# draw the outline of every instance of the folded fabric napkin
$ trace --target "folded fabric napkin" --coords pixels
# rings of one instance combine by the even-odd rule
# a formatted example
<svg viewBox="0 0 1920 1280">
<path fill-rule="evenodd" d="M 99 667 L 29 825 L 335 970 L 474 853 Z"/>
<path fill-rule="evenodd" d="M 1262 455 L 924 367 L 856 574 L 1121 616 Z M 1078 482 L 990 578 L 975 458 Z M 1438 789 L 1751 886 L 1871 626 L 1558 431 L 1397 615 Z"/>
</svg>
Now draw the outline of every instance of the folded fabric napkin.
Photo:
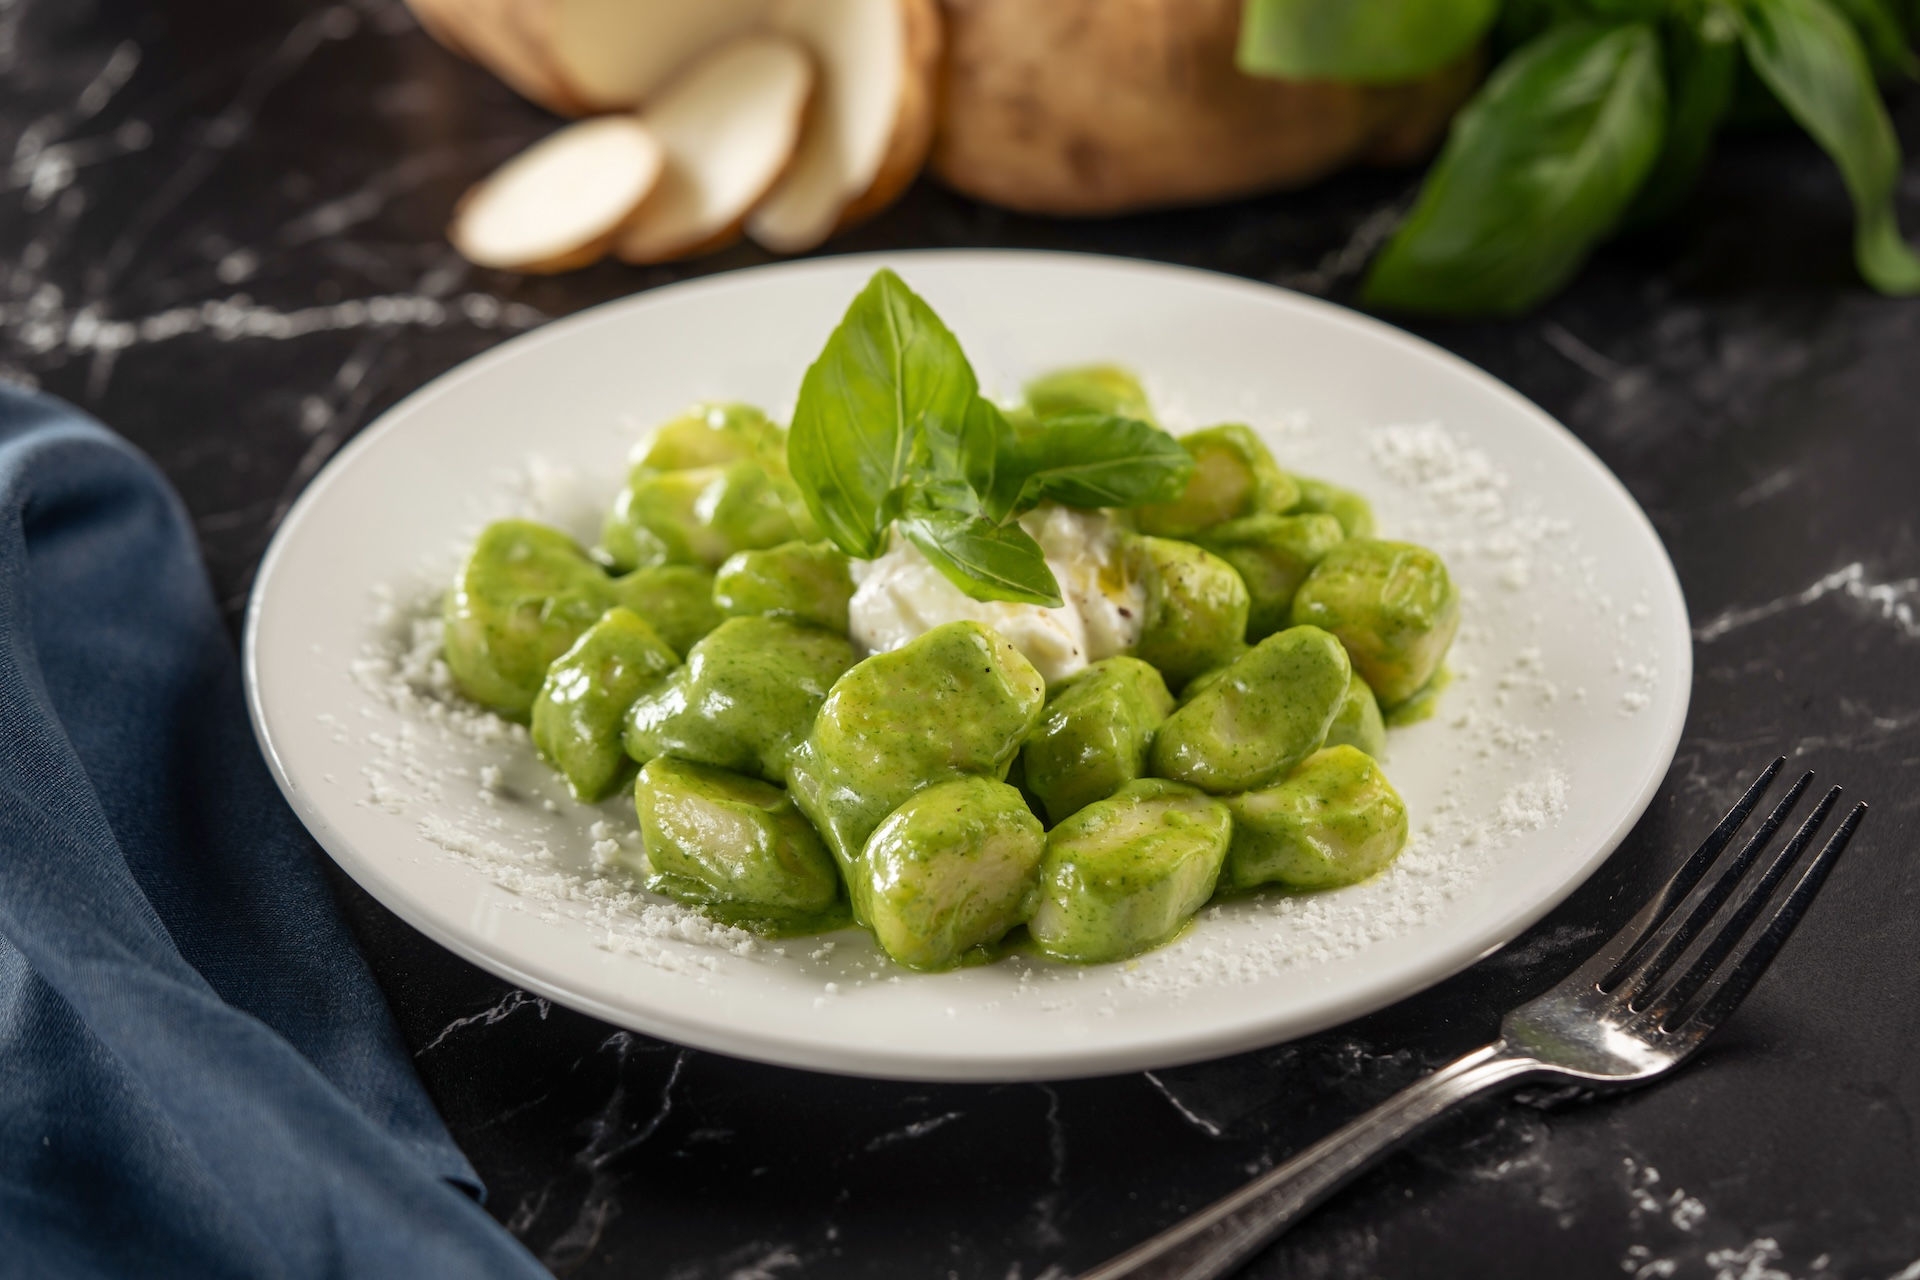
<svg viewBox="0 0 1920 1280">
<path fill-rule="evenodd" d="M 62 403 L 0 384 L 0 1274 L 43 1277 L 531 1277 L 545 1273 L 476 1203 L 480 1183 L 435 1114 L 319 870 L 316 851 L 275 789 L 246 724 L 238 672 L 183 509 L 153 466 L 127 444 Z"/>
</svg>

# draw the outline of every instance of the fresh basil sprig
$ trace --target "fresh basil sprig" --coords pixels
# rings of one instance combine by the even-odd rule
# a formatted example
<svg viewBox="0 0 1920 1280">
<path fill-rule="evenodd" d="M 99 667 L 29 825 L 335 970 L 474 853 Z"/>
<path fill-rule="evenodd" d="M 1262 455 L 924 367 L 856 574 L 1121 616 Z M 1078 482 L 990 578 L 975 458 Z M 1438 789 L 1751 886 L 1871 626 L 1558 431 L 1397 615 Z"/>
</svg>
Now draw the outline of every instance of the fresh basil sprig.
<svg viewBox="0 0 1920 1280">
<path fill-rule="evenodd" d="M 1018 429 L 978 391 L 977 379 L 956 338 L 896 273 L 883 268 L 863 287 L 803 380 L 788 439 L 789 469 L 819 527 L 848 555 L 871 560 L 886 550 L 889 527 L 896 526 L 946 577 L 972 598 L 1060 606 L 1062 595 L 1038 545 L 1016 520 L 1043 500 L 1084 507 L 1122 507 L 1169 500 L 1183 491 L 1193 461 L 1171 437 L 1150 424 L 1115 415 L 1080 413 L 1044 418 Z"/>
<path fill-rule="evenodd" d="M 1460 116 L 1409 217 L 1372 266 L 1363 294 L 1369 303 L 1408 310 L 1502 313 L 1527 309 L 1563 286 L 1628 207 L 1660 153 L 1668 113 L 1658 37 L 1648 24 L 1575 22 L 1556 25 L 1508 58 Z"/>
<path fill-rule="evenodd" d="M 881 270 L 861 291 L 805 376 L 792 421 L 788 447 L 790 470 L 820 528 L 849 555 L 872 559 L 885 549 L 886 533 L 914 479 L 930 470 L 929 454 L 938 449 L 955 450 L 978 386 L 960 345 L 938 316 L 891 271 Z"/>
<path fill-rule="evenodd" d="M 1038 544 L 1016 523 L 998 523 L 982 515 L 970 515 L 962 510 L 911 510 L 900 522 L 902 532 L 948 580 L 974 599 L 1011 601 L 1057 608 L 1063 603 L 1059 588 Z"/>
<path fill-rule="evenodd" d="M 1420 77 L 1463 56 L 1485 35 L 1498 13 L 1501 0 L 1247 0 L 1236 54 L 1239 67 L 1250 74 L 1297 79 L 1333 79 L 1357 82 L 1390 82 Z"/>
<path fill-rule="evenodd" d="M 1857 32 L 1876 75 L 1911 77 L 1920 72 L 1920 63 L 1910 45 L 1906 18 L 1895 0 L 1833 0 L 1835 6 Z"/>
<path fill-rule="evenodd" d="M 1892 200 L 1900 175 L 1900 149 L 1863 46 L 1844 17 L 1824 0 L 1749 0 L 1735 9 L 1743 48 L 1751 66 L 1789 112 L 1838 165 L 1855 207 L 1855 260 L 1865 280 L 1885 293 L 1903 294 L 1920 291 L 1920 260 L 1900 234 Z"/>
<path fill-rule="evenodd" d="M 1504 314 L 1531 308 L 1564 285 L 1598 243 L 1623 226 L 1636 226 L 1677 209 L 1691 187 L 1723 122 L 1785 111 L 1835 160 L 1855 205 L 1855 258 L 1866 282 L 1893 295 L 1920 292 L 1920 257 L 1900 234 L 1893 204 L 1901 153 L 1875 78 L 1916 77 L 1920 69 L 1912 44 L 1920 16 L 1915 0 L 1495 0 L 1244 0 L 1238 64 L 1252 74 L 1376 82 L 1425 76 L 1491 30 L 1494 45 L 1513 50 L 1458 116 L 1410 214 L 1375 259 L 1361 292 L 1381 307 L 1451 314 Z"/>
<path fill-rule="evenodd" d="M 1637 195 L 1624 221 L 1635 226 L 1648 223 L 1676 210 L 1691 190 L 1733 102 L 1740 57 L 1737 25 L 1724 5 L 1715 3 L 1695 22 L 1667 24 L 1665 47 L 1671 106 L 1665 141 L 1659 158 Z"/>
<path fill-rule="evenodd" d="M 1045 500 L 1082 508 L 1118 508 L 1178 498 L 1192 469 L 1192 458 L 1169 434 L 1143 421 L 1101 413 L 1078 412 L 1042 419 L 1037 428 L 1010 443 L 1011 455 L 1002 465 L 1002 486 L 1015 477 L 1020 483 L 1011 509 L 1022 512 Z"/>
</svg>

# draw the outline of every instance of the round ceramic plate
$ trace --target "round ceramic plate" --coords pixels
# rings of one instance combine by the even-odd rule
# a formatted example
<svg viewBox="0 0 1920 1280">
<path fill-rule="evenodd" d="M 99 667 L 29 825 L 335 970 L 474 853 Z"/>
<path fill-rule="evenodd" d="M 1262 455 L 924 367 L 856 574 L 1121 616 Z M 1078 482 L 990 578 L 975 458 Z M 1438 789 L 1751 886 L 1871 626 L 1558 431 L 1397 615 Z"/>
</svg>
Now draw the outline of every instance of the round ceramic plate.
<svg viewBox="0 0 1920 1280">
<path fill-rule="evenodd" d="M 733 273 L 610 303 L 505 344 L 424 387 L 359 436 L 304 493 L 265 556 L 248 615 L 244 659 L 255 728 L 285 795 L 330 855 L 378 900 L 443 945 L 520 986 L 625 1027 L 712 1050 L 793 1066 L 884 1077 L 960 1080 L 1044 1079 L 1152 1068 L 1263 1046 L 1337 1023 L 1421 990 L 1511 939 L 1581 883 L 1639 818 L 1671 761 L 1688 703 L 1691 649 L 1682 593 L 1656 534 L 1624 489 L 1565 429 L 1491 377 L 1413 337 L 1326 303 L 1228 277 L 1136 262 L 1057 254 L 936 252 L 818 260 Z M 522 731 L 477 713 L 450 693 L 436 655 L 439 596 L 477 528 L 502 514 L 538 515 L 590 539 L 638 434 L 699 398 L 743 399 L 784 415 L 808 366 L 859 286 L 882 264 L 896 268 L 958 334 L 988 390 L 1008 394 L 1041 370 L 1108 360 L 1139 370 L 1172 430 L 1236 419 L 1259 428 L 1284 466 L 1356 487 L 1372 500 L 1383 534 L 1421 540 L 1445 553 L 1462 591 L 1464 620 L 1437 715 L 1392 733 L 1384 765 L 1411 808 L 1414 838 L 1388 873 L 1350 889 L 1212 905 L 1174 944 L 1124 964 L 1072 968 L 1024 956 L 935 976 L 895 969 L 860 932 L 770 942 L 722 927 L 643 891 L 623 867 L 639 846 L 630 802 L 582 808 L 535 759 Z"/>
</svg>

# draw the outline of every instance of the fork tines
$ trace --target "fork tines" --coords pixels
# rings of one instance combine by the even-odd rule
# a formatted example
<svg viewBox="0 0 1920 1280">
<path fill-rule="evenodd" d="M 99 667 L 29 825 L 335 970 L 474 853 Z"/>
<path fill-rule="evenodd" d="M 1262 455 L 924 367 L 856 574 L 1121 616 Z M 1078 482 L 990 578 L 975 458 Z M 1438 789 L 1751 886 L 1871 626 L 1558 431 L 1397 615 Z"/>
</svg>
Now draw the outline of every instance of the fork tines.
<svg viewBox="0 0 1920 1280">
<path fill-rule="evenodd" d="M 1753 929 L 1839 802 L 1841 788 L 1830 789 L 1787 842 L 1749 885 L 1742 884 L 1811 785 L 1813 773 L 1802 775 L 1733 856 L 1725 856 L 1734 839 L 1785 764 L 1781 756 L 1760 775 L 1702 845 L 1646 907 L 1589 963 L 1597 987 L 1665 1033 L 1693 1026 L 1702 1036 L 1736 1007 L 1778 953 L 1850 839 L 1867 806 L 1855 805 L 1758 930 Z"/>
</svg>

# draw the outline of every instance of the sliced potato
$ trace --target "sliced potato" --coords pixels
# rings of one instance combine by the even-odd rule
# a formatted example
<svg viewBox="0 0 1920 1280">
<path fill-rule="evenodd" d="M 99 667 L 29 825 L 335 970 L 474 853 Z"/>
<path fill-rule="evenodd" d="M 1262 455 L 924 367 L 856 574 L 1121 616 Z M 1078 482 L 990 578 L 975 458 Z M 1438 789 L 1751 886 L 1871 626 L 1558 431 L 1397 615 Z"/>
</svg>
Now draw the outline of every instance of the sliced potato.
<svg viewBox="0 0 1920 1280">
<path fill-rule="evenodd" d="M 407 0 L 425 32 L 451 50 L 487 68 L 516 92 L 556 113 L 571 116 L 586 114 L 589 106 L 569 87 L 545 54 L 543 44 L 526 38 L 522 11 L 528 0 Z"/>
<path fill-rule="evenodd" d="M 622 227 L 656 185 L 663 167 L 664 151 L 652 131 L 633 117 L 608 116 L 570 124 L 514 157 L 464 195 L 447 234 L 458 251 L 478 265 L 529 272 L 555 272 L 585 265 L 603 256 Z"/>
<path fill-rule="evenodd" d="M 561 82 L 593 110 L 626 110 L 642 105 L 692 63 L 719 44 L 756 26 L 763 20 L 772 0 L 511 0 L 521 6 L 521 25 L 531 46 L 543 49 Z"/>
<path fill-rule="evenodd" d="M 811 249 L 835 232 L 883 208 L 912 180 L 925 158 L 933 130 L 933 82 L 941 41 L 940 18 L 932 0 L 778 0 L 770 18 L 772 25 L 810 47 L 819 65 L 820 80 L 797 153 L 781 181 L 747 219 L 747 231 L 757 243 L 775 252 L 796 253 Z"/>
<path fill-rule="evenodd" d="M 700 60 L 654 99 L 641 118 L 665 148 L 665 167 L 658 185 L 630 220 L 614 246 L 617 254 L 629 263 L 655 263 L 721 248 L 740 237 L 747 213 L 771 189 L 794 155 L 815 73 L 807 52 L 793 40 L 773 35 L 747 35 L 731 41 Z"/>
<path fill-rule="evenodd" d="M 944 44 L 944 27 L 936 0 L 901 0 L 900 6 L 904 23 L 902 55 L 905 71 L 891 134 L 878 166 L 862 192 L 843 208 L 833 230 L 845 230 L 874 216 L 894 202 L 922 171 L 929 153 L 937 120 L 938 69 Z"/>
</svg>

